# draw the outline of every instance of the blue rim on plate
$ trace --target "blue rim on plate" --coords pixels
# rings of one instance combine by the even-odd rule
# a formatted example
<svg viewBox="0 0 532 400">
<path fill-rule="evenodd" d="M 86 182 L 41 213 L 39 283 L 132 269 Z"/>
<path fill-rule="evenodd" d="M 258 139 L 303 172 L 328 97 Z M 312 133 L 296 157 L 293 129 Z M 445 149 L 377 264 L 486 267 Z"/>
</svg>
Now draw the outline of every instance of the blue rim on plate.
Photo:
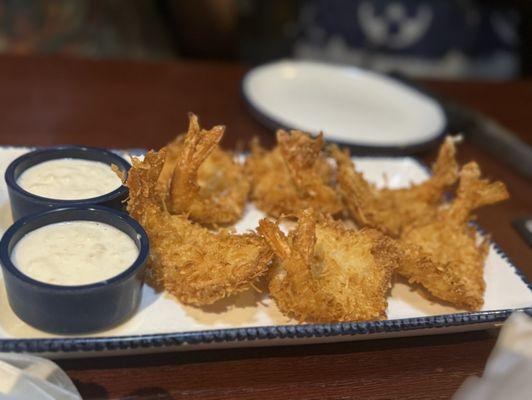
<svg viewBox="0 0 532 400">
<path fill-rule="evenodd" d="M 48 198 L 36 195 L 23 189 L 17 182 L 18 177 L 28 168 L 45 161 L 63 158 L 77 158 L 103 162 L 107 164 L 115 164 L 123 172 L 126 179 L 128 171 L 131 166 L 125 159 L 114 153 L 105 149 L 83 146 L 55 146 L 31 151 L 19 157 L 10 163 L 6 170 L 4 175 L 12 208 L 13 217 L 15 221 L 26 215 L 55 208 L 94 205 L 102 205 L 119 210 L 123 208 L 123 203 L 128 195 L 128 189 L 123 185 L 112 191 L 103 195 L 87 199 L 73 200 L 64 200 Z"/>
<path fill-rule="evenodd" d="M 434 148 L 442 139 L 447 132 L 449 125 L 448 114 L 442 102 L 431 92 L 413 83 L 409 79 L 403 78 L 395 74 L 391 74 L 387 75 L 365 69 L 355 66 L 330 64 L 335 67 L 350 68 L 367 72 L 373 75 L 380 75 L 385 79 L 394 83 L 411 91 L 419 94 L 433 102 L 439 107 L 444 119 L 442 128 L 429 140 L 421 141 L 419 143 L 406 145 L 394 145 L 376 146 L 338 140 L 333 137 L 327 137 L 327 132 L 325 132 L 325 138 L 327 142 L 336 143 L 350 149 L 354 155 L 393 156 L 399 156 L 410 155 Z M 271 115 L 259 109 L 247 95 L 245 86 L 247 81 L 256 68 L 268 67 L 276 64 L 280 62 L 286 62 L 286 60 L 281 60 L 262 64 L 246 72 L 240 83 L 240 93 L 244 102 L 251 114 L 259 123 L 275 132 L 278 129 L 290 130 L 291 129 L 297 129 L 297 127 L 287 125 L 282 121 Z M 324 63 L 308 61 L 301 62 L 322 65 Z M 299 61 L 289 61 L 296 63 Z"/>
<path fill-rule="evenodd" d="M 134 349 L 147 349 L 178 348 L 183 346 L 216 343 L 229 343 L 265 341 L 288 339 L 358 336 L 383 333 L 416 331 L 461 326 L 470 326 L 503 322 L 515 311 L 521 311 L 532 316 L 532 306 L 523 308 L 481 311 L 399 319 L 361 322 L 350 322 L 323 324 L 282 325 L 220 329 L 211 330 L 154 334 L 96 337 L 48 338 L 0 339 L 0 352 L 61 353 L 96 352 L 116 351 Z M 516 266 L 497 243 L 490 241 L 496 253 L 508 263 L 520 279 L 532 290 L 532 285 L 521 270 Z M 427 166 L 413 158 L 422 168 L 428 170 Z M 479 233 L 485 234 L 484 230 L 476 224 Z"/>
<path fill-rule="evenodd" d="M 14 312 L 27 323 L 42 330 L 55 333 L 84 333 L 107 329 L 121 323 L 135 312 L 140 302 L 144 267 L 149 253 L 149 247 L 147 234 L 138 222 L 125 213 L 101 206 L 76 206 L 78 207 L 59 208 L 23 217 L 13 224 L 4 234 L 0 242 L 0 258 L 9 303 Z M 11 259 L 11 254 L 17 242 L 30 232 L 41 227 L 57 222 L 80 221 L 93 221 L 113 226 L 128 235 L 134 241 L 139 252 L 132 265 L 119 274 L 106 280 L 84 285 L 58 285 L 42 282 L 26 275 L 15 266 Z"/>
</svg>

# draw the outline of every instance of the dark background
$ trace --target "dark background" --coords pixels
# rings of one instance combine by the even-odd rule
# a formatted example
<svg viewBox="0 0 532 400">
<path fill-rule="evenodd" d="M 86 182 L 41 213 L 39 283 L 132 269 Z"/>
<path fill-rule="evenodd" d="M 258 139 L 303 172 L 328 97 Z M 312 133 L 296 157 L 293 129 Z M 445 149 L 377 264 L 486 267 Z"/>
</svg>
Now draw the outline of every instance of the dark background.
<svg viewBox="0 0 532 400">
<path fill-rule="evenodd" d="M 153 60 L 196 59 L 240 61 L 251 65 L 283 57 L 310 58 L 357 65 L 389 72 L 395 70 L 413 76 L 433 78 L 506 80 L 530 75 L 532 71 L 530 44 L 532 16 L 532 2 L 524 0 L 400 0 L 193 0 L 0 0 L 0 53 L 17 54 L 59 54 L 90 58 L 111 58 Z M 422 31 L 409 35 L 407 29 L 417 27 Z M 431 22 L 423 26 L 423 16 Z"/>
</svg>

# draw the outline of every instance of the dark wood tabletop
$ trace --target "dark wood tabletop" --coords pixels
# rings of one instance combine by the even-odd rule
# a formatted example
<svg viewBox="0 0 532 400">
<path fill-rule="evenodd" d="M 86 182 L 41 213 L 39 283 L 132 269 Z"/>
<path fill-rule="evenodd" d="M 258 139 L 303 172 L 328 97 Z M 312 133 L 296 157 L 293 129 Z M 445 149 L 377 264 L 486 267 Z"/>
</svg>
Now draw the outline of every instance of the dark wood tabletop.
<svg viewBox="0 0 532 400">
<path fill-rule="evenodd" d="M 480 375 L 496 339 L 495 330 L 466 333 L 321 345 L 168 353 L 153 355 L 59 361 L 85 398 L 177 399 L 323 399 L 366 399 L 430 399 L 449 398 L 469 375 Z M 146 63 L 119 61 L 91 61 L 55 58 L 0 56 L 0 145 L 50 145 L 70 143 L 116 148 L 158 148 L 185 129 L 189 110 L 197 113 L 203 125 L 225 124 L 227 129 L 223 145 L 230 149 L 243 145 L 256 135 L 267 145 L 273 145 L 273 133 L 260 126 L 249 114 L 239 94 L 239 82 L 247 68 L 240 65 L 209 62 Z M 532 183 L 514 171 L 503 162 L 469 142 L 466 131 L 465 141 L 459 148 L 459 161 L 477 160 L 488 178 L 504 180 L 511 194 L 511 200 L 479 212 L 478 220 L 528 277 L 532 279 L 532 251 L 509 224 L 514 218 L 532 214 Z M 528 143 L 532 143 L 532 81 L 498 82 L 422 82 L 436 93 L 484 112 L 512 130 Z M 432 150 L 418 156 L 429 163 L 436 153 Z"/>
</svg>

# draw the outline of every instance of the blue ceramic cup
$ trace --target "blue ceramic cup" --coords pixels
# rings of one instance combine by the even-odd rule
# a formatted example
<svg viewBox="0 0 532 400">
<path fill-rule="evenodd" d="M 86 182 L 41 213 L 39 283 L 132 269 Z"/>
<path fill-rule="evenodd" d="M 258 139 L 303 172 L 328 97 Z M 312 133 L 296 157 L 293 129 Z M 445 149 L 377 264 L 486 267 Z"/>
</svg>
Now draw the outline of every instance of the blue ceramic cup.
<svg viewBox="0 0 532 400">
<path fill-rule="evenodd" d="M 0 242 L 0 256 L 9 304 L 17 316 L 29 324 L 43 331 L 65 334 L 83 333 L 101 330 L 117 325 L 132 316 L 140 303 L 143 280 L 143 272 L 149 250 L 148 238 L 142 227 L 125 213 L 100 206 L 79 206 L 68 208 L 56 209 L 24 217 L 20 219 L 7 230 Z M 46 225 L 62 222 L 79 220 L 94 221 L 110 225 L 126 233 L 135 243 L 139 251 L 138 257 L 130 267 L 121 273 L 107 280 L 85 285 L 73 286 L 64 286 L 45 283 L 31 278 L 20 271 L 11 260 L 11 254 L 16 244 L 25 234 Z"/>
<path fill-rule="evenodd" d="M 60 146 L 32 151 L 17 158 L 6 168 L 5 179 L 7 185 L 13 219 L 15 221 L 24 216 L 56 208 L 92 205 L 100 205 L 120 210 L 124 209 L 124 203 L 128 195 L 128 189 L 124 185 L 102 196 L 78 200 L 62 200 L 43 197 L 28 192 L 18 185 L 17 180 L 24 171 L 37 164 L 50 160 L 66 158 L 74 158 L 102 162 L 110 165 L 114 164 L 123 172 L 125 177 L 131 165 L 120 156 L 107 150 L 96 148 L 76 146 Z"/>
</svg>

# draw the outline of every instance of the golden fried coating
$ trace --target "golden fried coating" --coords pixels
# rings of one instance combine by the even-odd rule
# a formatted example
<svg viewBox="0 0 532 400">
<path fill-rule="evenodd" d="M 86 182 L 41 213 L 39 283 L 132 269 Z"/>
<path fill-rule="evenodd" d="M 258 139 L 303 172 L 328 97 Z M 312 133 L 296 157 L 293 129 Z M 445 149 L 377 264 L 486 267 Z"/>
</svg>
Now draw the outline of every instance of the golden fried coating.
<svg viewBox="0 0 532 400">
<path fill-rule="evenodd" d="M 165 204 L 170 214 L 186 214 L 190 219 L 204 224 L 219 225 L 234 223 L 241 217 L 244 211 L 248 194 L 250 189 L 250 185 L 241 165 L 236 161 L 232 155 L 220 149 L 218 144 L 222 137 L 225 128 L 217 125 L 210 130 L 202 130 L 195 115 L 191 114 L 187 135 L 178 137 L 166 147 L 166 159 L 157 183 L 157 193 L 165 196 Z"/>
<path fill-rule="evenodd" d="M 405 256 L 397 272 L 414 282 L 421 284 L 432 294 L 457 306 L 470 310 L 478 310 L 482 307 L 485 284 L 483 277 L 483 265 L 489 249 L 489 241 L 486 237 L 479 243 L 475 228 L 469 225 L 470 215 L 473 210 L 482 206 L 508 199 L 508 193 L 503 183 L 499 182 L 492 183 L 480 178 L 480 169 L 474 161 L 465 165 L 460 172 L 460 180 L 456 198 L 449 207 L 440 209 L 430 221 L 413 225 L 404 229 L 401 240 L 404 244 Z"/>
<path fill-rule="evenodd" d="M 432 169 L 433 174 L 430 179 L 420 184 L 404 189 L 379 189 L 371 183 L 365 180 L 362 174 L 356 171 L 348 152 L 342 151 L 335 147 L 330 149 L 338 165 L 338 181 L 343 200 L 352 218 L 360 225 L 376 228 L 394 237 L 399 237 L 404 227 L 415 221 L 429 221 L 434 217 L 441 202 L 444 191 L 455 183 L 457 176 L 457 164 L 455 158 L 455 149 L 454 140 L 448 136 L 440 148 L 438 157 Z"/>
<path fill-rule="evenodd" d="M 267 241 L 277 256 L 277 265 L 269 285 L 270 293 L 282 312 L 300 321 L 313 322 L 330 322 L 381 319 L 386 317 L 387 300 L 386 296 L 391 284 L 391 274 L 396 265 L 399 253 L 394 241 L 376 230 L 367 228 L 357 231 L 347 229 L 340 223 L 328 218 L 320 217 L 318 221 L 312 208 L 299 213 L 297 228 L 286 237 L 275 223 L 266 219 L 261 220 L 258 231 Z"/>
<path fill-rule="evenodd" d="M 335 172 L 322 151 L 324 143 L 321 133 L 315 140 L 300 131 L 287 132 L 280 129 L 277 133 L 278 146 L 270 151 L 266 151 L 255 142 L 252 146 L 252 151 L 245 164 L 245 169 L 252 182 L 251 196 L 258 208 L 272 216 L 278 217 L 283 214 L 292 215 L 303 209 L 310 207 L 327 214 L 336 214 L 344 209 L 340 199 L 333 186 Z"/>
<path fill-rule="evenodd" d="M 145 228 L 150 240 L 150 252 L 148 272 L 148 278 L 154 286 L 165 289 L 184 303 L 195 305 L 206 305 L 248 288 L 253 280 L 265 273 L 272 257 L 271 251 L 263 239 L 255 233 L 237 235 L 225 230 L 213 232 L 187 219 L 186 215 L 171 215 L 166 209 L 165 204 L 166 194 L 161 191 L 161 181 L 159 177 L 163 173 L 168 150 L 164 148 L 157 152 L 149 151 L 143 161 L 133 158 L 133 165 L 129 172 L 126 184 L 129 190 L 128 212 Z"/>
</svg>

